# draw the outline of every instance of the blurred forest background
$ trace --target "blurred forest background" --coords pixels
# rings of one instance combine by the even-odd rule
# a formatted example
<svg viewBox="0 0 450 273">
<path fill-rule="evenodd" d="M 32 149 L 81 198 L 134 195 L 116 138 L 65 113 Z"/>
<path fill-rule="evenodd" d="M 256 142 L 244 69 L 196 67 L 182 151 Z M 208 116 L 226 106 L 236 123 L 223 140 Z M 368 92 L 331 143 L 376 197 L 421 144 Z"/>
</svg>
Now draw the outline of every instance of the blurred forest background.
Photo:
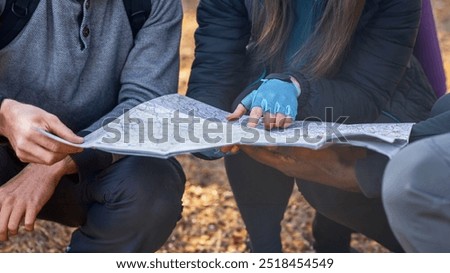
<svg viewBox="0 0 450 273">
<path fill-rule="evenodd" d="M 160 252 L 182 253 L 203 252 L 248 252 L 248 237 L 238 211 L 224 171 L 222 160 L 211 162 L 202 161 L 190 156 L 178 157 L 184 168 L 188 179 L 186 186 L 186 191 L 183 199 L 184 207 L 183 217 L 169 239 Z M 45 221 L 38 221 L 34 233 L 27 233 L 22 230 L 19 235 L 4 243 L 0 243 L 0 252 L 63 252 L 70 241 L 70 236 L 73 229 Z M 288 252 L 312 252 L 311 222 L 314 212 L 304 200 L 299 192 L 295 190 L 292 197 L 282 225 L 283 229 L 282 235 L 284 250 Z M 182 0 L 185 12 L 183 27 L 183 35 L 181 49 L 180 93 L 185 94 L 191 65 L 193 60 L 194 45 L 193 34 L 197 26 L 195 16 L 198 0 Z M 432 0 L 437 21 L 439 34 L 448 78 L 450 78 L 450 0 Z M 361 252 L 386 252 L 384 248 L 363 236 L 355 234 L 352 241 L 352 247 Z M 450 79 L 447 84 L 450 91 Z"/>
</svg>

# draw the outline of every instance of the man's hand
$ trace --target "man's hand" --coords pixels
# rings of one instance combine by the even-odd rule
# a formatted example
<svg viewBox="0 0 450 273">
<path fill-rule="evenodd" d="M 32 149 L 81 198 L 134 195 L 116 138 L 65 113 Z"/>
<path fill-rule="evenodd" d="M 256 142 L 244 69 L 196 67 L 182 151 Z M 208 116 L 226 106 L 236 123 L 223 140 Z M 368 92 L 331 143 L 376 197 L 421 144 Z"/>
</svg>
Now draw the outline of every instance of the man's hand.
<svg viewBox="0 0 450 273">
<path fill-rule="evenodd" d="M 292 147 L 262 147 L 240 146 L 241 150 L 257 161 L 280 171 L 288 176 L 315 182 L 349 191 L 360 191 L 359 188 L 354 168 L 357 160 L 366 156 L 366 149 L 347 146 L 333 146 L 329 148 L 317 151 L 304 148 Z"/>
<path fill-rule="evenodd" d="M 52 166 L 33 164 L 29 165 L 21 172 L 0 188 L 0 241 L 8 240 L 8 234 L 11 236 L 18 234 L 19 225 L 23 222 L 27 231 L 33 231 L 37 215 L 52 196 L 57 186 L 63 175 L 76 173 L 77 169 L 75 163 L 68 157 Z"/>
<path fill-rule="evenodd" d="M 19 159 L 24 162 L 51 165 L 63 159 L 69 154 L 80 153 L 82 149 L 63 144 L 49 138 L 38 132 L 35 128 L 40 128 L 50 132 L 70 142 L 79 144 L 83 143 L 83 138 L 76 135 L 68 128 L 55 116 L 41 109 L 34 106 L 20 103 L 9 99 L 3 101 L 0 110 L 0 135 L 7 137 Z"/>
</svg>

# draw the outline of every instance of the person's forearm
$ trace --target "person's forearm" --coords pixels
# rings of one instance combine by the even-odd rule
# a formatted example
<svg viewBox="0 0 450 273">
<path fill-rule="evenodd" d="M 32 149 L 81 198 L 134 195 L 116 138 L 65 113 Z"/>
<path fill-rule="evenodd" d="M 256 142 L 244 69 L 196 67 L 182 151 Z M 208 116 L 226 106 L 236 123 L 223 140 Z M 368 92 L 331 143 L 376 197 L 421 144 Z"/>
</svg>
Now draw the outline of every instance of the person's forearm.
<svg viewBox="0 0 450 273">
<path fill-rule="evenodd" d="M 357 192 L 361 191 L 359 186 L 355 168 L 358 160 L 366 156 L 366 150 L 361 148 L 349 147 L 332 147 L 321 150 L 312 150 L 303 148 L 289 147 L 278 147 L 266 148 L 246 146 L 241 146 L 241 149 L 248 155 L 257 161 L 261 163 L 276 169 L 291 177 L 318 183 L 348 191 L 352 191 Z"/>
<path fill-rule="evenodd" d="M 51 166 L 48 166 L 49 170 L 54 172 L 54 174 L 61 177 L 65 175 L 75 174 L 78 173 L 78 168 L 76 164 L 70 156 L 68 156 L 59 162 Z"/>
<path fill-rule="evenodd" d="M 359 187 L 355 169 L 356 159 L 346 160 L 342 158 L 315 158 L 313 157 L 301 163 L 303 164 L 298 166 L 293 174 L 295 178 L 316 182 L 321 184 L 338 188 L 343 190 L 355 192 L 361 192 Z"/>
</svg>

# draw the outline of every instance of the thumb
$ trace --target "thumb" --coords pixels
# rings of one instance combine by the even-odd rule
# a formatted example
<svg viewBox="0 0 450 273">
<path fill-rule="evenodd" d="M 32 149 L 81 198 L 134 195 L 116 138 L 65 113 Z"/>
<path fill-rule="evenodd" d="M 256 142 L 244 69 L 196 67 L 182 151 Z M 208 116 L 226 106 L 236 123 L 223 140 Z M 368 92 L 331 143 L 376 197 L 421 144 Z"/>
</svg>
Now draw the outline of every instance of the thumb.
<svg viewBox="0 0 450 273">
<path fill-rule="evenodd" d="M 70 129 L 59 120 L 59 118 L 55 117 L 51 118 L 50 122 L 47 122 L 48 126 L 48 131 L 62 138 L 63 139 L 76 144 L 81 144 L 84 142 L 84 138 L 80 137 L 73 133 L 74 132 Z"/>
<path fill-rule="evenodd" d="M 241 104 L 239 104 L 233 113 L 228 116 L 227 119 L 230 121 L 238 120 L 240 118 L 247 112 L 247 109 Z"/>
</svg>

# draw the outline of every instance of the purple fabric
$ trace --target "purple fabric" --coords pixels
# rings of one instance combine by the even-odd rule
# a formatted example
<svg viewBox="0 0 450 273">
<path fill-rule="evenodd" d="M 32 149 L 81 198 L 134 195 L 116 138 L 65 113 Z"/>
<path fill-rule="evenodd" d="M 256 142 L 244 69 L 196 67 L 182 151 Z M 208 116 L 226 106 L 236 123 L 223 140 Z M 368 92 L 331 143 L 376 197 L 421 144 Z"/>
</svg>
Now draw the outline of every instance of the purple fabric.
<svg viewBox="0 0 450 273">
<path fill-rule="evenodd" d="M 439 44 L 433 12 L 430 0 L 423 0 L 422 16 L 417 42 L 415 47 L 414 54 L 418 59 L 422 65 L 429 80 L 438 97 L 439 97 L 446 93 L 446 78 Z"/>
</svg>

